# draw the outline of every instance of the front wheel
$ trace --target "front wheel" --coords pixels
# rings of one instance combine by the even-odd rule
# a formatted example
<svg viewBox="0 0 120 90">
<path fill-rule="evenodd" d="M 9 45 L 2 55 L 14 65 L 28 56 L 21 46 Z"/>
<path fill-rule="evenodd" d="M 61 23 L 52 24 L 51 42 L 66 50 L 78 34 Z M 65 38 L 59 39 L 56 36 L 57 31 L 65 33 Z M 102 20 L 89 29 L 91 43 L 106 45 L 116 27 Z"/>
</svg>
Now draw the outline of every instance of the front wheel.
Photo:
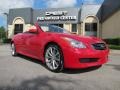
<svg viewBox="0 0 120 90">
<path fill-rule="evenodd" d="M 11 52 L 12 56 L 16 56 L 17 55 L 16 48 L 14 43 L 12 43 L 11 46 Z"/>
<path fill-rule="evenodd" d="M 48 69 L 54 72 L 59 72 L 63 70 L 63 55 L 61 49 L 56 45 L 50 45 L 46 48 L 45 53 L 45 63 Z"/>
</svg>

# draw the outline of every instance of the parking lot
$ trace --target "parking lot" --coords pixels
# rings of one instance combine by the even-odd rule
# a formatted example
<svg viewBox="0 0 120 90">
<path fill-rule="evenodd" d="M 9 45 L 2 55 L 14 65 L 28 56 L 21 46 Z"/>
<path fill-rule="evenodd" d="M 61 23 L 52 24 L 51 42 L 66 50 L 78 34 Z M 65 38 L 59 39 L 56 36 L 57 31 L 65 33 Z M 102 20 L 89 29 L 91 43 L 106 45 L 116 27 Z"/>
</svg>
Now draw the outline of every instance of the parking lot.
<svg viewBox="0 0 120 90">
<path fill-rule="evenodd" d="M 65 69 L 63 72 L 59 73 L 54 73 L 47 70 L 41 62 L 34 59 L 33 59 L 20 55 L 17 57 L 12 57 L 10 51 L 10 46 L 8 45 L 0 45 L 0 90 L 120 90 L 120 55 L 118 54 L 110 54 L 110 61 L 106 64 L 101 67 L 97 68 L 92 68 L 81 70 L 82 69 L 76 70 Z"/>
</svg>

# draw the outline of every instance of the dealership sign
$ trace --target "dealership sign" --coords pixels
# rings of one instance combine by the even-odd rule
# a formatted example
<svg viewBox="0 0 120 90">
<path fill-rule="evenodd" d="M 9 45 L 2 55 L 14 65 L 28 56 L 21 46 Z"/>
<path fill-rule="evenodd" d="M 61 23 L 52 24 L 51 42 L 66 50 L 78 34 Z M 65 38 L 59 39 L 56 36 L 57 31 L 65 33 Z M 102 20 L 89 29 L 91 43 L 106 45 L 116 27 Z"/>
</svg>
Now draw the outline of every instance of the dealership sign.
<svg viewBox="0 0 120 90">
<path fill-rule="evenodd" d="M 76 20 L 78 18 L 75 16 L 70 16 L 66 15 L 69 13 L 66 11 L 55 11 L 53 12 L 45 12 L 45 16 L 39 17 L 37 17 L 37 21 L 56 21 L 60 20 L 61 21 L 72 20 Z"/>
</svg>

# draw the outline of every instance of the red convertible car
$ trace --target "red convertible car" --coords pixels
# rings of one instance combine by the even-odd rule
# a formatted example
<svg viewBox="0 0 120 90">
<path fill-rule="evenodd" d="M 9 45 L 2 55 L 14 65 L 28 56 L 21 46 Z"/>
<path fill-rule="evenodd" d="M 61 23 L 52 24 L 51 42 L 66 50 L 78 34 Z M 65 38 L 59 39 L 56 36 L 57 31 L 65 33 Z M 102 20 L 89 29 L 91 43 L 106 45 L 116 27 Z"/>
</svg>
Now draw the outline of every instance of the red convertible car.
<svg viewBox="0 0 120 90">
<path fill-rule="evenodd" d="M 39 24 L 37 23 L 34 28 L 31 29 L 26 32 L 15 35 L 12 39 L 11 43 L 12 51 L 12 55 L 15 56 L 19 53 L 42 61 L 44 63 L 45 63 L 48 69 L 55 72 L 58 72 L 64 69 L 65 68 L 73 68 L 71 69 L 86 68 L 96 66 L 100 66 L 108 61 L 108 56 L 109 50 L 105 42 L 98 38 L 94 37 L 88 37 L 72 34 L 66 30 L 63 30 L 65 29 L 53 25 L 49 25 Z"/>
</svg>

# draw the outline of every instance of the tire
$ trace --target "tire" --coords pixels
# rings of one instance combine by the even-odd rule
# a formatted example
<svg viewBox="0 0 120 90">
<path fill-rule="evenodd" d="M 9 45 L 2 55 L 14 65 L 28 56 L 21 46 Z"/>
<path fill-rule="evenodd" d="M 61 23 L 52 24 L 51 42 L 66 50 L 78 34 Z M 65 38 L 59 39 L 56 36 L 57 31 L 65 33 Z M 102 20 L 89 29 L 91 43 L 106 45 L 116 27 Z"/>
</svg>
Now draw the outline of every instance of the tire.
<svg viewBox="0 0 120 90">
<path fill-rule="evenodd" d="M 51 45 L 48 45 L 45 51 L 45 56 L 44 54 L 45 58 L 45 62 L 46 66 L 50 71 L 55 72 L 59 72 L 63 70 L 63 65 L 64 67 L 63 60 L 64 62 L 63 58 L 63 54 L 61 50 L 58 46 L 54 44 L 49 44 Z"/>
<path fill-rule="evenodd" d="M 12 43 L 11 46 L 11 52 L 12 56 L 17 56 L 16 48 L 14 43 Z"/>
</svg>

